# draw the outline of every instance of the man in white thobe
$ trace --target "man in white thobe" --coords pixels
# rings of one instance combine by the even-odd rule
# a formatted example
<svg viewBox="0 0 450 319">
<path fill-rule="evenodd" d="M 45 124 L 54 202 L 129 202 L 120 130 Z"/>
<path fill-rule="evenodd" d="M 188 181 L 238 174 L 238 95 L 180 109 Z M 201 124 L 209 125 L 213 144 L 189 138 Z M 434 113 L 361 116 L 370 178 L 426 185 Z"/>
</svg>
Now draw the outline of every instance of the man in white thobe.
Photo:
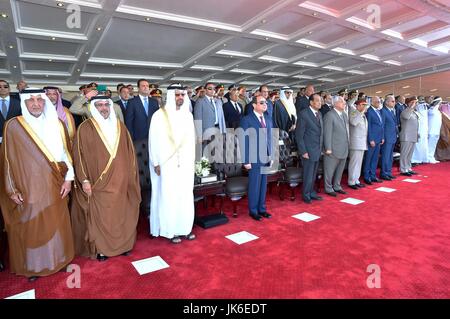
<svg viewBox="0 0 450 319">
<path fill-rule="evenodd" d="M 195 131 L 193 117 L 189 110 L 190 104 L 185 88 L 178 84 L 171 84 L 167 90 L 166 105 L 153 115 L 149 133 L 149 151 L 152 191 L 150 221 L 150 234 L 156 237 L 161 236 L 170 239 L 172 243 L 180 243 L 182 239 L 194 240 L 195 236 L 192 232 L 194 217 L 194 202 L 193 193 L 195 166 Z"/>
<path fill-rule="evenodd" d="M 439 109 L 442 102 L 443 101 L 441 97 L 436 97 L 431 103 L 429 107 L 428 114 L 428 162 L 433 164 L 440 163 L 435 158 L 436 147 L 440 137 L 441 128 L 442 124 L 442 114 Z"/>
<path fill-rule="evenodd" d="M 411 163 L 421 164 L 422 163 L 428 163 L 428 105 L 423 98 L 424 97 L 419 97 L 419 103 L 417 106 L 416 112 L 419 113 L 419 138 L 417 143 L 416 143 Z"/>
</svg>

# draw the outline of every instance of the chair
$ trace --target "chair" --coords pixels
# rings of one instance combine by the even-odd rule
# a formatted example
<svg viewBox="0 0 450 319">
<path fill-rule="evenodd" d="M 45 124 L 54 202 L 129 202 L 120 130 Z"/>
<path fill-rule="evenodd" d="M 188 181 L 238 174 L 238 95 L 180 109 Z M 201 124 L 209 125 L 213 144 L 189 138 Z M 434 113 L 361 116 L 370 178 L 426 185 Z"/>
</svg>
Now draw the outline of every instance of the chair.
<svg viewBox="0 0 450 319">
<path fill-rule="evenodd" d="M 287 132 L 280 130 L 280 139 L 279 156 L 282 172 L 282 179 L 278 182 L 284 184 L 288 184 L 291 189 L 291 193 L 290 200 L 294 201 L 296 197 L 295 194 L 295 189 L 302 181 L 302 169 L 299 161 L 297 165 L 293 164 L 295 159 L 291 152 L 292 148 L 292 142 Z M 281 201 L 285 199 L 282 192 L 282 188 L 280 188 L 279 196 Z"/>
<path fill-rule="evenodd" d="M 240 154 L 238 144 L 238 140 L 235 135 L 231 140 L 231 145 L 229 145 L 230 138 L 224 139 L 224 145 L 222 150 L 217 150 L 222 153 L 213 155 L 215 158 L 220 160 L 213 163 L 214 170 L 225 179 L 225 195 L 232 201 L 233 207 L 233 217 L 237 218 L 237 203 L 247 194 L 248 186 L 248 177 L 244 175 L 240 158 Z"/>
</svg>

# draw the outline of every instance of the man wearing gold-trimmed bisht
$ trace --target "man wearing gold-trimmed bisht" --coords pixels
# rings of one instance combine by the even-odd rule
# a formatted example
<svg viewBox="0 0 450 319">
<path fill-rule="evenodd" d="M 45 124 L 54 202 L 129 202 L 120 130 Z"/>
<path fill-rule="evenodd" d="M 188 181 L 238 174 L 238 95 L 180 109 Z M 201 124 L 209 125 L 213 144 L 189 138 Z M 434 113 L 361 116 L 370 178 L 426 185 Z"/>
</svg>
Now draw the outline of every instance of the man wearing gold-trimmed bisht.
<svg viewBox="0 0 450 319">
<path fill-rule="evenodd" d="M 56 109 L 42 90 L 28 89 L 20 93 L 22 115 L 8 121 L 5 125 L 0 160 L 0 202 L 8 236 L 11 272 L 28 277 L 30 281 L 55 273 L 67 266 L 74 256 L 74 250 L 67 199 L 75 175 L 69 150 L 70 144 L 66 127 L 58 118 Z"/>
<path fill-rule="evenodd" d="M 132 140 L 124 124 L 117 119 L 111 99 L 105 96 L 96 96 L 91 101 L 88 109 L 93 116 L 81 124 L 78 129 L 74 144 L 74 163 L 76 174 L 76 187 L 72 207 L 72 224 L 75 241 L 76 254 L 91 257 L 103 261 L 110 257 L 120 255 L 127 255 L 132 249 L 136 240 L 136 229 L 139 213 L 139 206 L 141 199 L 137 164 Z"/>
</svg>

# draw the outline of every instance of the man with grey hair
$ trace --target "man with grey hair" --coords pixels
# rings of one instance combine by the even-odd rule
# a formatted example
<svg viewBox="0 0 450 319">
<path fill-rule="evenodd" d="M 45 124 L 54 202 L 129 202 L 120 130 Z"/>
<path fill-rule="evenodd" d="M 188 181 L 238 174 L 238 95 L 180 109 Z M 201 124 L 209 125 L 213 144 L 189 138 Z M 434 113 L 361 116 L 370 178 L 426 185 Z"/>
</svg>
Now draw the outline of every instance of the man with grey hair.
<svg viewBox="0 0 450 319">
<path fill-rule="evenodd" d="M 339 96 L 335 96 L 333 99 L 333 110 L 327 113 L 324 117 L 324 169 L 325 193 L 336 198 L 336 193 L 345 194 L 341 186 L 341 180 L 349 150 L 349 133 L 348 118 L 345 112 L 346 103 L 343 98 Z"/>
<path fill-rule="evenodd" d="M 397 141 L 398 135 L 398 130 L 396 114 L 395 107 L 395 99 L 393 95 L 388 95 L 385 99 L 384 106 L 381 111 L 382 118 L 384 125 L 384 136 L 385 142 L 381 148 L 381 169 L 380 178 L 389 181 L 395 178 L 392 173 L 393 157 L 394 147 Z"/>
</svg>

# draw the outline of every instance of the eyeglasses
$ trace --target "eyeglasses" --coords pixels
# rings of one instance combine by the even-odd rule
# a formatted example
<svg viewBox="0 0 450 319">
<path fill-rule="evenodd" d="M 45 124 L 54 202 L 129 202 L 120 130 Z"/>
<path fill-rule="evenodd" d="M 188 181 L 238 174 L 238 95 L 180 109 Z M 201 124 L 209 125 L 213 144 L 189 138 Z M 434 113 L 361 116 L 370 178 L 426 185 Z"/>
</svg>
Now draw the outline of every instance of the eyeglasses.
<svg viewBox="0 0 450 319">
<path fill-rule="evenodd" d="M 183 96 L 184 98 L 185 94 L 186 93 L 177 93 L 174 95 L 178 97 L 179 96 Z"/>
</svg>

